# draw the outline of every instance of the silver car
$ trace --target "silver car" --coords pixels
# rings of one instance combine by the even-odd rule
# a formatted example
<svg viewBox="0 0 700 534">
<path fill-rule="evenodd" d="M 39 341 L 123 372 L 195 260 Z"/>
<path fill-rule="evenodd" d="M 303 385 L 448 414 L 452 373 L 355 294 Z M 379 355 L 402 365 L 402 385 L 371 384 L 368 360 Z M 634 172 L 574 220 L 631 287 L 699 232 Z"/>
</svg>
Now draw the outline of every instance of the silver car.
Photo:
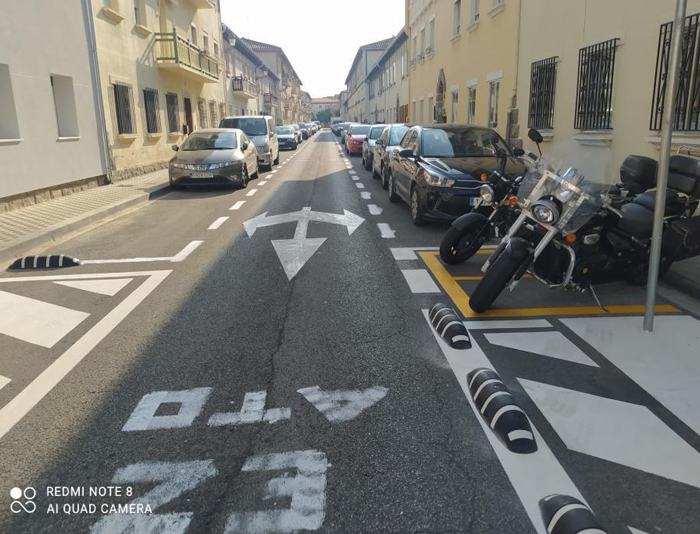
<svg viewBox="0 0 700 534">
<path fill-rule="evenodd" d="M 399 145 L 404 135 L 412 125 L 399 123 L 400 124 L 391 124 L 385 127 L 382 133 L 375 143 L 371 167 L 373 178 L 377 178 L 381 179 L 383 188 L 388 189 L 388 176 L 390 156 Z"/>
<path fill-rule="evenodd" d="M 279 147 L 274 119 L 269 116 L 264 116 L 245 116 L 227 117 L 221 120 L 219 126 L 221 128 L 236 128 L 242 130 L 255 145 L 258 153 L 258 163 L 269 170 L 275 165 L 279 164 Z"/>
<path fill-rule="evenodd" d="M 178 190 L 189 185 L 222 184 L 236 185 L 242 188 L 247 187 L 249 179 L 258 177 L 258 154 L 255 146 L 242 130 L 235 129 L 206 129 L 194 131 L 181 146 L 173 145 L 176 154 L 169 162 L 169 180 L 172 188 Z"/>
</svg>

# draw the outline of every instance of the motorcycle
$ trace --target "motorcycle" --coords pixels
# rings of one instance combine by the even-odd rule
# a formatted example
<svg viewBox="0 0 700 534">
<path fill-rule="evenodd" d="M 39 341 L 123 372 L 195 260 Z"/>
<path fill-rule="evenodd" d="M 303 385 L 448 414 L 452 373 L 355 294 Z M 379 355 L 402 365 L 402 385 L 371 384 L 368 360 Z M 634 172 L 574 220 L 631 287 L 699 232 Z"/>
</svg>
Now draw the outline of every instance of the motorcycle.
<svg viewBox="0 0 700 534">
<path fill-rule="evenodd" d="M 509 176 L 505 171 L 508 155 L 500 150 L 497 156 L 500 160 L 500 168 L 494 171 L 485 183 L 479 189 L 479 195 L 472 210 L 453 221 L 440 243 L 440 255 L 445 264 L 454 265 L 466 262 L 491 238 L 503 236 L 516 219 L 517 200 L 515 195 L 523 176 Z M 517 147 L 512 153 L 530 166 L 538 157 L 534 154 Z M 543 137 L 535 130 L 531 130 L 538 147 Z M 496 141 L 493 146 L 499 146 Z"/>
<path fill-rule="evenodd" d="M 605 182 L 608 172 L 607 158 L 589 148 L 580 146 L 573 140 L 567 140 L 556 147 L 546 156 L 539 158 L 521 181 L 517 196 L 521 212 L 497 248 L 481 269 L 485 274 L 470 298 L 470 306 L 477 314 L 486 311 L 507 286 L 512 292 L 526 273 L 550 288 L 590 291 L 603 310 L 592 285 L 616 281 L 644 284 L 647 277 L 656 192 L 646 191 L 655 185 L 656 167 L 653 160 L 639 156 L 628 156 L 621 168 L 622 187 Z M 661 275 L 676 261 L 700 255 L 700 217 L 692 217 L 700 198 L 700 161 L 683 155 L 673 155 L 670 161 L 660 268 Z"/>
</svg>

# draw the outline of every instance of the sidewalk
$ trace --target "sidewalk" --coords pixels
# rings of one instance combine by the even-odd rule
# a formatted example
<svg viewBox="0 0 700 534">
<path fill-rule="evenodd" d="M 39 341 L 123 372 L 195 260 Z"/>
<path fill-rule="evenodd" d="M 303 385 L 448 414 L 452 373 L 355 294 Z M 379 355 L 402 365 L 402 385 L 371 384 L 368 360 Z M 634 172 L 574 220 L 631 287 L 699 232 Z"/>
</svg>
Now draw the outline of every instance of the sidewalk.
<svg viewBox="0 0 700 534">
<path fill-rule="evenodd" d="M 673 264 L 670 269 L 660 280 L 660 282 L 676 289 L 696 299 L 700 299 L 700 257 L 696 257 L 678 262 Z"/>
<path fill-rule="evenodd" d="M 150 199 L 160 193 L 168 190 L 168 171 L 165 169 L 48 201 L 10 212 L 0 214 L 0 264 L 8 263 L 35 248 L 51 243 L 67 236 L 72 233 L 91 226 Z"/>
</svg>

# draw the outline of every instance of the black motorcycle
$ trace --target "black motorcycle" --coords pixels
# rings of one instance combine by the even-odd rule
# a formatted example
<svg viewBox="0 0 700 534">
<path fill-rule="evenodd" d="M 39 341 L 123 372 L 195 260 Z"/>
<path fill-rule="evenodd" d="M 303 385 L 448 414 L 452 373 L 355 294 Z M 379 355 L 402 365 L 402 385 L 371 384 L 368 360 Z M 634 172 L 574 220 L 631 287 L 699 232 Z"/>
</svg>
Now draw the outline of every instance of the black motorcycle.
<svg viewBox="0 0 700 534">
<path fill-rule="evenodd" d="M 494 171 L 485 183 L 479 189 L 479 196 L 472 210 L 456 219 L 443 237 L 440 247 L 440 256 L 445 263 L 453 265 L 468 261 L 487 242 L 494 237 L 502 237 L 517 218 L 517 200 L 515 196 L 522 176 L 510 176 L 505 171 L 508 155 L 500 150 L 497 156 L 500 160 L 499 170 Z M 537 156 L 520 148 L 515 148 L 512 153 L 532 165 Z M 543 139 L 536 130 L 532 130 L 535 142 L 540 143 Z"/>
<path fill-rule="evenodd" d="M 643 285 L 647 278 L 656 192 L 647 190 L 655 185 L 656 163 L 648 157 L 629 156 L 621 167 L 622 186 L 601 183 L 609 174 L 600 152 L 591 152 L 574 141 L 539 159 L 522 180 L 518 190 L 519 216 L 483 267 L 484 277 L 470 296 L 470 308 L 479 313 L 486 311 L 506 287 L 513 289 L 526 273 L 551 288 L 589 290 L 595 296 L 592 285 L 623 280 Z M 697 208 L 700 195 L 700 161 L 680 155 L 671 156 L 665 204 L 665 214 L 660 273 L 666 272 L 674 261 L 700 255 L 700 217 L 691 217 Z"/>
</svg>

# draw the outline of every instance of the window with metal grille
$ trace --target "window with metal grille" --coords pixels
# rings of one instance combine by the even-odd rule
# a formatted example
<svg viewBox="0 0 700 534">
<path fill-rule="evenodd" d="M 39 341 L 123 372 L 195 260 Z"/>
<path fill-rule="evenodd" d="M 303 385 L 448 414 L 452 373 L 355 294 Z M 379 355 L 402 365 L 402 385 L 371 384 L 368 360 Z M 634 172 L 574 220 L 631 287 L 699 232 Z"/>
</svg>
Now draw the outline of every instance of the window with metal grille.
<svg viewBox="0 0 700 534">
<path fill-rule="evenodd" d="M 211 121 L 211 127 L 214 128 L 218 127 L 217 109 L 217 105 L 215 101 L 210 101 L 209 104 L 209 109 Z"/>
<path fill-rule="evenodd" d="M 488 126 L 491 128 L 498 128 L 498 108 L 500 92 L 500 80 L 489 82 L 489 95 L 488 118 Z"/>
<path fill-rule="evenodd" d="M 179 108 L 178 95 L 174 93 L 166 93 L 166 107 L 168 122 L 169 133 L 174 133 L 179 132 Z"/>
<path fill-rule="evenodd" d="M 113 90 L 115 111 L 117 122 L 118 134 L 131 134 L 135 133 L 134 124 L 132 114 L 132 107 L 131 86 L 123 83 L 113 83 Z"/>
<path fill-rule="evenodd" d="M 685 18 L 682 44 L 681 61 L 674 113 L 672 121 L 673 130 L 682 131 L 700 131 L 700 13 Z M 665 97 L 673 22 L 660 25 L 650 123 L 650 130 L 660 130 L 663 116 L 663 106 Z"/>
<path fill-rule="evenodd" d="M 144 100 L 144 104 L 146 123 L 146 129 L 147 133 L 160 133 L 161 131 L 160 116 L 158 91 L 154 89 L 143 89 Z"/>
<path fill-rule="evenodd" d="M 201 128 L 207 128 L 208 126 L 206 107 L 206 101 L 202 98 L 198 98 L 198 104 L 199 126 Z"/>
<path fill-rule="evenodd" d="M 225 105 L 224 103 L 220 103 L 218 104 L 219 110 L 219 120 L 223 119 L 225 117 L 226 113 Z"/>
<path fill-rule="evenodd" d="M 554 100 L 556 83 L 557 63 L 557 56 L 531 63 L 531 73 L 530 96 L 528 119 L 528 127 L 539 129 L 553 129 Z"/>
<path fill-rule="evenodd" d="M 574 128 L 584 130 L 611 129 L 613 86 L 616 48 L 619 39 L 615 38 L 604 42 L 580 49 L 579 58 L 575 122 Z"/>
<path fill-rule="evenodd" d="M 474 86 L 468 88 L 468 94 L 467 117 L 467 123 L 471 124 L 475 123 L 476 107 L 476 87 Z"/>
</svg>

